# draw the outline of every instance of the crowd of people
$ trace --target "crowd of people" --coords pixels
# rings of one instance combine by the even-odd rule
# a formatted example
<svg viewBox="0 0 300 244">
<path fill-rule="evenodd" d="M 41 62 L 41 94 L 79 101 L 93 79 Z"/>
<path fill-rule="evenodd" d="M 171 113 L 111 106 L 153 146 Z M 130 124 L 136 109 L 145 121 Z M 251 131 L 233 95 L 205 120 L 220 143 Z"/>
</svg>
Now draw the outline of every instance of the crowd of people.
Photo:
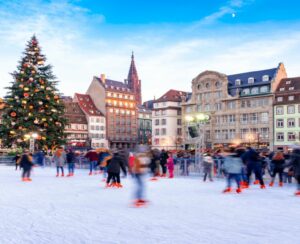
<svg viewBox="0 0 300 244">
<path fill-rule="evenodd" d="M 56 165 L 56 177 L 65 177 L 64 167 L 67 165 L 68 172 L 67 177 L 74 177 L 75 165 L 79 156 L 83 156 L 86 160 L 89 166 L 89 175 L 102 174 L 107 188 L 111 187 L 122 188 L 120 173 L 122 172 L 125 177 L 129 173 L 135 181 L 137 186 L 135 195 L 136 199 L 135 204 L 139 206 L 146 203 L 144 193 L 144 183 L 143 176 L 149 171 L 152 181 L 158 180 L 159 177 L 165 177 L 174 178 L 174 173 L 175 165 L 178 164 L 183 173 L 188 174 L 188 168 L 192 161 L 195 163 L 195 157 L 190 152 L 174 152 L 162 150 L 151 150 L 146 146 L 139 145 L 134 152 L 127 153 L 125 150 L 115 150 L 111 151 L 105 148 L 92 149 L 82 155 L 71 149 L 66 150 L 62 147 L 58 147 L 50 158 L 51 162 Z M 214 152 L 207 152 L 202 155 L 203 182 L 207 180 L 212 181 L 214 175 L 226 177 L 227 181 L 227 186 L 223 192 L 228 193 L 233 191 L 231 181 L 235 180 L 237 187 L 235 191 L 240 194 L 243 189 L 249 188 L 252 180 L 251 176 L 254 174 L 255 178 L 253 184 L 259 184 L 261 189 L 266 188 L 264 175 L 269 174 L 270 178 L 269 187 L 274 187 L 276 175 L 280 179 L 278 184 L 281 188 L 285 182 L 291 183 L 293 175 L 297 182 L 297 190 L 295 195 L 300 196 L 300 148 L 295 148 L 291 153 L 285 154 L 281 151 L 273 152 L 258 151 L 250 147 L 246 149 L 242 148 L 229 148 L 225 150 L 218 150 Z M 35 164 L 44 165 L 45 161 L 45 154 L 41 151 L 32 154 L 26 149 L 23 154 L 15 156 L 16 170 L 20 167 L 22 170 L 22 181 L 32 181 L 30 177 L 31 169 Z"/>
</svg>

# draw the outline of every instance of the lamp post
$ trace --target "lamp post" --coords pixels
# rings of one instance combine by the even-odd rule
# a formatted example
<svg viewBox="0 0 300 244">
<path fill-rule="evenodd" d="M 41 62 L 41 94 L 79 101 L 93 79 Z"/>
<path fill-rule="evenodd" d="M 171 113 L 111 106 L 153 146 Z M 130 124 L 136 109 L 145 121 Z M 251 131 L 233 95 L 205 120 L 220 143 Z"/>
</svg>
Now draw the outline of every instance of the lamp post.
<svg viewBox="0 0 300 244">
<path fill-rule="evenodd" d="M 38 134 L 34 132 L 33 132 L 29 134 L 25 134 L 25 139 L 29 139 L 29 150 L 32 154 L 34 152 L 35 146 L 35 141 L 38 137 Z"/>
</svg>

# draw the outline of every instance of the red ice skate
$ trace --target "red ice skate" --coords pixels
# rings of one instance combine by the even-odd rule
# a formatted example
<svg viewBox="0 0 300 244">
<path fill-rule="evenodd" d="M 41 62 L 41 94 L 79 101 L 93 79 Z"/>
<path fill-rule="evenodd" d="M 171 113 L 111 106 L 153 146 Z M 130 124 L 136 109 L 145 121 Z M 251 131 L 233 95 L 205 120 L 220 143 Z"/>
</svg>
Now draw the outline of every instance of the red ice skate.
<svg viewBox="0 0 300 244">
<path fill-rule="evenodd" d="M 124 186 L 120 183 L 115 183 L 116 187 L 118 188 L 122 188 Z"/>
<path fill-rule="evenodd" d="M 295 192 L 295 196 L 300 196 L 300 189 L 299 191 Z"/>
<path fill-rule="evenodd" d="M 252 183 L 255 185 L 259 184 L 259 180 L 256 180 Z"/>
<path fill-rule="evenodd" d="M 279 182 L 279 186 L 282 187 L 283 186 L 283 182 Z"/>
<path fill-rule="evenodd" d="M 90 177 L 92 174 L 92 172 L 90 172 L 89 175 Z"/>
<path fill-rule="evenodd" d="M 261 189 L 265 189 L 266 188 L 265 185 L 261 185 L 260 187 Z"/>
<path fill-rule="evenodd" d="M 64 173 L 63 174 L 62 172 L 61 177 L 64 177 Z"/>
<path fill-rule="evenodd" d="M 269 186 L 272 187 L 273 187 L 274 183 L 275 182 L 270 182 Z"/>
<path fill-rule="evenodd" d="M 59 174 L 56 174 L 56 177 L 59 177 Z"/>
<path fill-rule="evenodd" d="M 231 188 L 229 187 L 227 188 L 224 190 L 223 189 L 223 193 L 227 193 L 231 192 Z"/>
<path fill-rule="evenodd" d="M 140 207 L 144 206 L 149 202 L 147 201 L 142 199 L 138 199 L 134 201 L 134 206 L 136 207 Z"/>
<path fill-rule="evenodd" d="M 238 194 L 242 192 L 241 188 L 237 188 L 236 191 Z"/>
<path fill-rule="evenodd" d="M 151 180 L 149 181 L 155 181 L 159 180 L 155 177 L 153 177 L 149 179 Z"/>
</svg>

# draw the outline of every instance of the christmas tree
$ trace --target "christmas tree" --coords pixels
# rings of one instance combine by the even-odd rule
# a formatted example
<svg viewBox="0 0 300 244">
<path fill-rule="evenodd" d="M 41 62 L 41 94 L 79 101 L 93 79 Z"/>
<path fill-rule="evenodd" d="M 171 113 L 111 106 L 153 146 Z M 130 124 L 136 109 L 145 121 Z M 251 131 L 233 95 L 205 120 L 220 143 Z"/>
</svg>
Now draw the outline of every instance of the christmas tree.
<svg viewBox="0 0 300 244">
<path fill-rule="evenodd" d="M 13 146 L 28 147 L 30 138 L 33 135 L 37 136 L 36 145 L 39 149 L 52 149 L 57 146 L 65 143 L 64 129 L 67 122 L 64 116 L 64 106 L 56 87 L 57 83 L 53 74 L 51 65 L 45 65 L 46 58 L 41 53 L 38 41 L 34 35 L 27 45 L 23 56 L 16 71 L 12 74 L 14 80 L 11 86 L 7 88 L 8 92 L 5 101 L 6 105 L 3 114 L 3 122 L 0 128 L 0 134 L 3 144 L 9 147 Z"/>
</svg>

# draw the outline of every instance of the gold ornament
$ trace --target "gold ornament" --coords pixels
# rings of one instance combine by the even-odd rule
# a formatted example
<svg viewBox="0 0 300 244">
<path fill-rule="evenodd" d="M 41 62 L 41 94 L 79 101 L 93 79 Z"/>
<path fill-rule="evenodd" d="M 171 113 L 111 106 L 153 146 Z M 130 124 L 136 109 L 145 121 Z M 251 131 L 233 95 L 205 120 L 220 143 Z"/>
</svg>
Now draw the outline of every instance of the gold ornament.
<svg viewBox="0 0 300 244">
<path fill-rule="evenodd" d="M 39 122 L 40 121 L 36 118 L 34 121 L 34 124 L 38 124 Z"/>
<path fill-rule="evenodd" d="M 29 91 L 29 88 L 28 87 L 24 87 L 24 91 Z"/>
<path fill-rule="evenodd" d="M 42 121 L 47 121 L 47 119 L 46 118 L 42 118 Z"/>
<path fill-rule="evenodd" d="M 22 104 L 27 104 L 27 101 L 26 100 L 22 100 Z"/>
</svg>

